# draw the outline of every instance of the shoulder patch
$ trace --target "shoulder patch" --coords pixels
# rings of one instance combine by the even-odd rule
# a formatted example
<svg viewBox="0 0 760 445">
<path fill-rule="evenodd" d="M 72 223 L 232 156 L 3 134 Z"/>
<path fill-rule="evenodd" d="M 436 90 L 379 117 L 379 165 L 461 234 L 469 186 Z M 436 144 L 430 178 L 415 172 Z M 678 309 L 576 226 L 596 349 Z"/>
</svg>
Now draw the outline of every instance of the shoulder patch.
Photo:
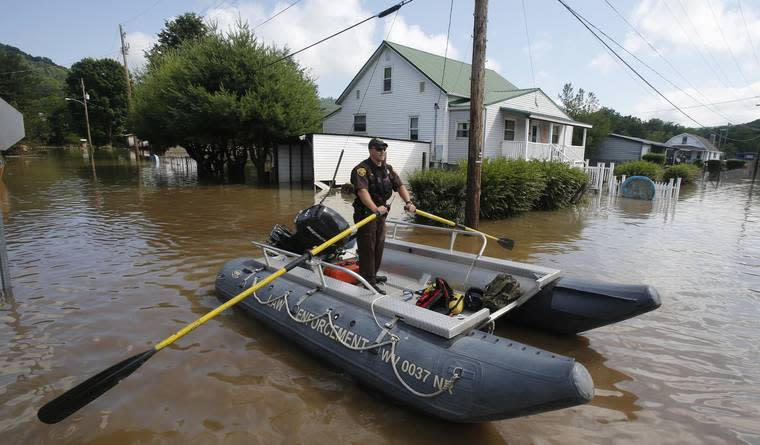
<svg viewBox="0 0 760 445">
<path fill-rule="evenodd" d="M 365 168 L 364 167 L 360 167 L 356 170 L 358 175 L 363 177 L 365 176 L 367 172 Z"/>
</svg>

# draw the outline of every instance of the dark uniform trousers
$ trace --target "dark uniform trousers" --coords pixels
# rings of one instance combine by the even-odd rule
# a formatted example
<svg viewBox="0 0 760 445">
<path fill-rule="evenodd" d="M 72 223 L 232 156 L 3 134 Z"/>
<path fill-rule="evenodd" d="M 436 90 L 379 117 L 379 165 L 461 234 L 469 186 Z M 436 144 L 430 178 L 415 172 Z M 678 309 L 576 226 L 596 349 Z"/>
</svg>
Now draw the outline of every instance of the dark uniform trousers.
<svg viewBox="0 0 760 445">
<path fill-rule="evenodd" d="M 383 256 L 385 236 L 385 216 L 379 217 L 360 228 L 357 232 L 357 252 L 361 260 L 359 263 L 359 274 L 371 284 L 375 284 L 375 278 L 379 269 Z M 356 223 L 362 219 L 355 216 L 353 221 Z"/>
</svg>

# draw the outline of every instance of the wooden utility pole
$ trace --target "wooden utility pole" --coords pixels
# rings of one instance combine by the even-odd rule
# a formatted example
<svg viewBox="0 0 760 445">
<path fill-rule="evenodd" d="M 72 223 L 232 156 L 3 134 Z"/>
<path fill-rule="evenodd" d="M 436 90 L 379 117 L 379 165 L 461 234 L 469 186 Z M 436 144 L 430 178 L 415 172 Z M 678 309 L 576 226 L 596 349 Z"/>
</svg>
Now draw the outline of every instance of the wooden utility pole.
<svg viewBox="0 0 760 445">
<path fill-rule="evenodd" d="M 119 26 L 119 30 L 121 41 L 121 51 L 123 59 L 123 64 L 127 91 L 128 109 L 130 108 L 131 98 L 131 85 L 129 73 L 126 56 L 128 52 L 129 46 L 124 42 L 125 33 L 123 30 L 121 23 Z"/>
<path fill-rule="evenodd" d="M 469 136 L 466 201 L 465 208 L 465 225 L 477 229 L 479 225 L 482 153 L 483 141 L 483 113 L 485 68 L 486 38 L 487 13 L 488 0 L 475 0 L 473 35 L 473 49 L 471 79 L 470 108 Z"/>
<path fill-rule="evenodd" d="M 87 134 L 90 154 L 92 168 L 93 170 L 93 174 L 95 174 L 95 170 L 94 153 L 95 149 L 92 143 L 88 111 L 87 100 L 87 96 L 83 80 L 83 78 L 80 78 L 81 90 L 82 88 L 83 103 L 85 114 Z"/>
</svg>

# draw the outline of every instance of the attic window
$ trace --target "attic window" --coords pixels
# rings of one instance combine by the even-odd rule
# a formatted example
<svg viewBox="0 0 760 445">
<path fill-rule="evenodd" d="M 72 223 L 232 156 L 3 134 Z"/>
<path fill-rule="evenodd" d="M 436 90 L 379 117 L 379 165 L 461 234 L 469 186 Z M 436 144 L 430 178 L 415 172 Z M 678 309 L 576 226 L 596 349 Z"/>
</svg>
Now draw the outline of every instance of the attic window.
<svg viewBox="0 0 760 445">
<path fill-rule="evenodd" d="M 360 89 L 357 89 L 355 93 L 356 97 L 356 99 L 360 99 Z"/>
<path fill-rule="evenodd" d="M 383 92 L 391 92 L 392 88 L 392 67 L 388 66 L 384 68 L 383 88 Z"/>
<path fill-rule="evenodd" d="M 358 115 L 354 115 L 354 121 L 353 126 L 354 132 L 357 132 L 362 133 L 366 132 L 366 115 L 362 114 L 356 114 Z"/>
<path fill-rule="evenodd" d="M 419 84 L 419 91 L 420 93 L 424 93 L 425 91 L 425 82 L 423 81 L 422 80 Z"/>
<path fill-rule="evenodd" d="M 686 145 L 687 143 L 687 136 L 683 136 L 682 139 L 682 145 Z"/>
</svg>

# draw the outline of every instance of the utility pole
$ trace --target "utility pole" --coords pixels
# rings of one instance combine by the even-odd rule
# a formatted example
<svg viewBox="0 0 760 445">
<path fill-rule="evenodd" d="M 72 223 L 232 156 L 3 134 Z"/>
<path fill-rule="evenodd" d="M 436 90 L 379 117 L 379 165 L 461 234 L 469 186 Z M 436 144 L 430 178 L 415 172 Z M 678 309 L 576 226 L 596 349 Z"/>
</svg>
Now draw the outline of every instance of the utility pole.
<svg viewBox="0 0 760 445">
<path fill-rule="evenodd" d="M 479 225 L 481 182 L 482 150 L 483 146 L 483 115 L 486 39 L 487 16 L 488 0 L 475 0 L 474 22 L 473 29 L 473 47 L 470 100 L 470 115 L 466 197 L 465 210 L 465 225 L 477 229 Z"/>
<path fill-rule="evenodd" d="M 87 96 L 84 85 L 83 78 L 80 78 L 80 82 L 82 90 L 83 102 L 84 109 L 85 113 L 87 134 L 90 154 L 92 168 L 95 175 L 94 149 L 95 149 L 92 143 L 88 111 L 87 100 Z"/>
<path fill-rule="evenodd" d="M 123 58 L 123 62 L 127 91 L 128 109 L 130 108 L 131 100 L 131 85 L 129 73 L 126 56 L 128 52 L 129 46 L 124 40 L 125 36 L 125 31 L 124 33 L 121 23 L 119 26 L 119 30 L 121 41 L 121 51 Z"/>
</svg>

